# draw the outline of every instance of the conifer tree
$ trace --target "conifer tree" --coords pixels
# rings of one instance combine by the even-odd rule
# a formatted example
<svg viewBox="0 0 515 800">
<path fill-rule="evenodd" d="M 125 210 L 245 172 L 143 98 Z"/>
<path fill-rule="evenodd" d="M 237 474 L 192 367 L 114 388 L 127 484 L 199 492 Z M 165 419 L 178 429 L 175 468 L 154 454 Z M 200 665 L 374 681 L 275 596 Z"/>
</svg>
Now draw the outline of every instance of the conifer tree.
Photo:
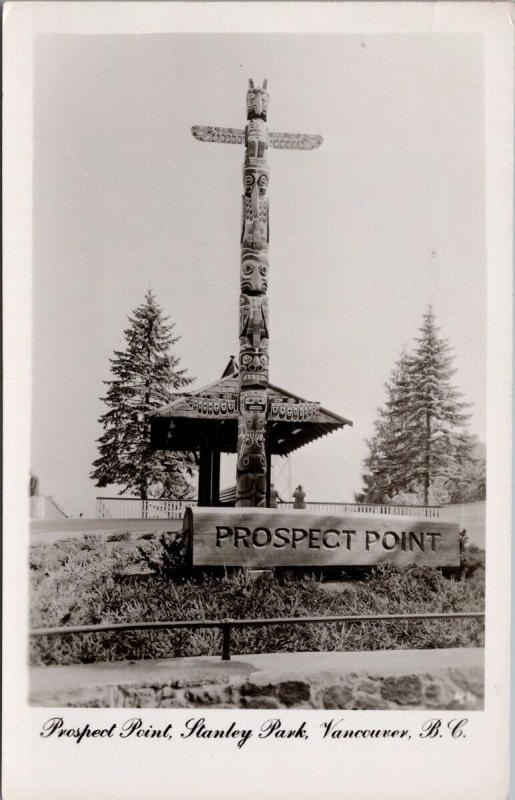
<svg viewBox="0 0 515 800">
<path fill-rule="evenodd" d="M 448 502 L 453 503 L 474 502 L 486 499 L 486 448 L 484 444 L 478 440 L 476 436 L 470 436 L 470 442 L 473 461 L 467 464 L 458 480 L 452 482 L 448 492 Z"/>
<path fill-rule="evenodd" d="M 178 369 L 180 359 L 169 351 L 181 338 L 173 334 L 174 324 L 168 324 L 151 290 L 148 290 L 143 301 L 128 318 L 129 326 L 124 330 L 125 350 L 116 350 L 110 360 L 112 379 L 103 382 L 108 386 L 104 400 L 108 410 L 98 419 L 105 431 L 98 441 L 100 455 L 93 463 L 92 478 L 99 488 L 114 484 L 122 487 L 119 494 L 127 492 L 144 500 L 154 497 L 184 498 L 190 490 L 189 479 L 192 475 L 195 464 L 194 454 L 151 450 L 149 413 L 170 402 L 174 391 L 186 386 L 193 382 L 184 369 Z"/>
<path fill-rule="evenodd" d="M 403 478 L 395 475 L 403 459 L 402 444 L 402 426 L 404 422 L 400 413 L 396 414 L 391 413 L 399 397 L 408 390 L 408 355 L 403 351 L 399 359 L 394 366 L 390 378 L 385 384 L 386 403 L 384 407 L 377 409 L 377 418 L 374 424 L 374 433 L 371 439 L 365 440 L 370 452 L 364 463 L 366 471 L 363 476 L 364 486 L 361 494 L 355 496 L 358 502 L 381 502 L 389 500 L 392 496 L 404 488 Z"/>
<path fill-rule="evenodd" d="M 365 462 L 367 470 L 366 488 L 380 489 L 391 497 L 398 492 L 415 492 L 427 506 L 432 487 L 446 485 L 451 487 L 460 481 L 467 466 L 473 462 L 471 438 L 466 430 L 468 415 L 465 411 L 468 405 L 461 400 L 462 395 L 450 381 L 457 370 L 452 367 L 453 357 L 447 340 L 439 337 L 433 312 L 430 306 L 423 318 L 420 336 L 416 338 L 414 352 L 403 356 L 396 365 L 390 381 L 386 386 L 387 399 L 384 408 L 380 410 L 374 436 L 369 443 L 369 455 Z"/>
</svg>

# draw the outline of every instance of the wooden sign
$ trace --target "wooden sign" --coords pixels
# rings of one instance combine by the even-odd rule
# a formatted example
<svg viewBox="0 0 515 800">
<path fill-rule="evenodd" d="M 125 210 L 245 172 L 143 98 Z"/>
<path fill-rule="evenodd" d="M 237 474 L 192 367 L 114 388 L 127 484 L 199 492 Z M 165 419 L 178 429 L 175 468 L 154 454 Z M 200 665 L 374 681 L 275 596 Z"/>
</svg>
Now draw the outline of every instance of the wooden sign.
<svg viewBox="0 0 515 800">
<path fill-rule="evenodd" d="M 280 566 L 370 566 L 387 563 L 399 566 L 459 566 L 459 525 L 421 517 L 350 514 L 344 517 L 330 514 L 316 514 L 311 511 L 250 508 L 210 508 L 187 508 L 184 520 L 184 530 L 189 532 L 193 566 L 210 565 L 267 568 Z"/>
</svg>

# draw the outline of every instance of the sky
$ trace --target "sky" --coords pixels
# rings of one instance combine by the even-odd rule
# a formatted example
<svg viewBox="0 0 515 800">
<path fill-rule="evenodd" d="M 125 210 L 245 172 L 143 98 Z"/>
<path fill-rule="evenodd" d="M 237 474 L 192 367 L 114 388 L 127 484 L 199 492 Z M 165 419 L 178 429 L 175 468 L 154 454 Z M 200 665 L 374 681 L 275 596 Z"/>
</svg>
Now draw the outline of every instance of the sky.
<svg viewBox="0 0 515 800">
<path fill-rule="evenodd" d="M 238 353 L 239 253 L 243 146 L 199 143 L 189 133 L 193 123 L 244 128 L 247 80 L 267 78 L 270 95 L 269 130 L 321 133 L 325 143 L 317 151 L 270 151 L 270 381 L 352 420 L 354 424 L 294 453 L 290 462 L 291 484 L 304 483 L 308 500 L 350 501 L 361 486 L 361 470 L 377 409 L 384 401 L 384 385 L 403 347 L 411 346 L 429 302 L 455 353 L 455 382 L 471 405 L 470 431 L 485 439 L 486 353 L 483 67 L 480 36 L 446 34 L 352 35 L 336 34 L 157 34 L 153 35 L 38 36 L 35 54 L 33 188 L 33 325 L 32 466 L 43 493 L 52 495 L 69 515 L 94 516 L 96 495 L 115 495 L 116 487 L 99 490 L 89 477 L 101 430 L 103 381 L 109 379 L 109 357 L 122 345 L 127 318 L 151 287 L 181 338 L 174 350 L 199 387 L 220 377 L 230 354 Z M 229 458 L 223 468 L 222 486 L 234 483 L 233 464 Z"/>
</svg>

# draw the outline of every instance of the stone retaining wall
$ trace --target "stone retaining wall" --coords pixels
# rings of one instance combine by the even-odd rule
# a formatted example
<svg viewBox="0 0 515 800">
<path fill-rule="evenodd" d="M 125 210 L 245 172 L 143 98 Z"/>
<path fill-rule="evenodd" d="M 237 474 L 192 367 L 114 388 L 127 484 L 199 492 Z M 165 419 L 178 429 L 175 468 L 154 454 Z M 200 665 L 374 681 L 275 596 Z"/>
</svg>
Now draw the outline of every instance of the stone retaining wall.
<svg viewBox="0 0 515 800">
<path fill-rule="evenodd" d="M 193 669 L 187 670 L 187 659 L 181 659 L 181 668 L 174 677 L 174 665 L 172 659 L 169 680 L 150 662 L 142 662 L 155 671 L 155 680 L 150 673 L 146 681 L 140 664 L 138 677 L 128 669 L 126 680 L 111 670 L 112 678 L 106 678 L 107 669 L 95 680 L 95 664 L 76 667 L 36 668 L 40 670 L 55 670 L 55 681 L 46 682 L 46 686 L 32 687 L 31 700 L 32 704 L 50 706 L 149 708 L 230 708 L 253 709 L 301 708 L 322 709 L 455 709 L 479 710 L 483 708 L 483 668 L 475 647 L 464 650 L 454 650 L 455 658 L 449 658 L 449 651 L 411 651 L 402 651 L 406 656 L 404 662 L 398 656 L 400 651 L 351 654 L 317 654 L 278 654 L 266 656 L 245 657 L 230 663 L 230 669 L 213 660 L 191 659 Z M 74 681 L 61 680 L 67 669 L 76 670 Z M 89 668 L 89 686 L 80 681 L 80 669 L 85 676 Z M 429 654 L 426 663 L 419 657 L 425 653 Z M 298 656 L 302 656 L 302 669 L 298 668 Z M 252 658 L 260 660 L 257 665 L 250 663 Z M 198 672 L 199 661 L 205 668 Z M 438 660 L 437 653 L 447 654 Z M 334 656 L 324 660 L 323 656 Z"/>
</svg>

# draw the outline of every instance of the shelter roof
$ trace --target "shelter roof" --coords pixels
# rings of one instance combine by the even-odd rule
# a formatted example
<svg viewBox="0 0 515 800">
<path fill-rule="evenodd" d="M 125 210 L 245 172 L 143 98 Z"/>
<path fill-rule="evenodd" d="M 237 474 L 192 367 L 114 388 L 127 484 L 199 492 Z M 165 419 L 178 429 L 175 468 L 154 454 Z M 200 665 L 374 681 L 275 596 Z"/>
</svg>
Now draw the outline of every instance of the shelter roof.
<svg viewBox="0 0 515 800">
<path fill-rule="evenodd" d="M 195 391 L 181 393 L 169 404 L 154 412 L 151 419 L 152 443 L 154 447 L 176 450 L 195 450 L 202 446 L 215 446 L 223 452 L 236 452 L 237 442 L 237 425 L 239 405 L 239 378 L 234 358 L 232 357 L 221 378 Z M 267 416 L 267 445 L 271 453 L 284 455 L 346 425 L 353 425 L 352 421 L 323 407 L 317 402 L 310 401 L 270 383 L 267 392 L 268 401 Z"/>
</svg>

